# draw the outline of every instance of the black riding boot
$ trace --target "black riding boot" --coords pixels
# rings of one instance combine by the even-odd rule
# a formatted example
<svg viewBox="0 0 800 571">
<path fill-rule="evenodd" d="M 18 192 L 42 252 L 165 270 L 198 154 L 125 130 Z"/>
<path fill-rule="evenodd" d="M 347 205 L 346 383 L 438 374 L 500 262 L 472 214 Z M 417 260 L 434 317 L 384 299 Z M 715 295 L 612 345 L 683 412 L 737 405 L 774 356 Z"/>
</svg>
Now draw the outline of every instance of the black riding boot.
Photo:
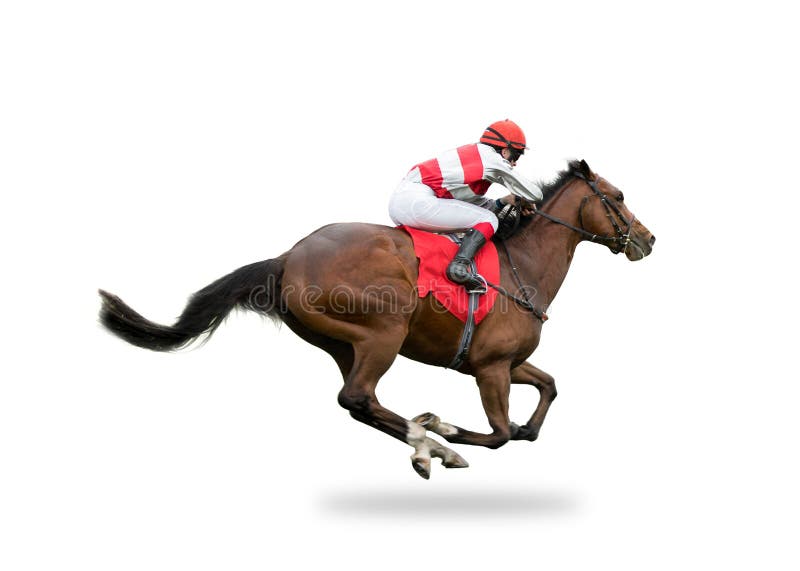
<svg viewBox="0 0 800 571">
<path fill-rule="evenodd" d="M 476 254 L 486 242 L 485 235 L 474 229 L 470 229 L 466 233 L 455 257 L 448 266 L 446 272 L 447 278 L 456 283 L 464 285 L 468 289 L 475 289 L 484 288 L 485 284 L 471 269 L 470 264 Z"/>
</svg>

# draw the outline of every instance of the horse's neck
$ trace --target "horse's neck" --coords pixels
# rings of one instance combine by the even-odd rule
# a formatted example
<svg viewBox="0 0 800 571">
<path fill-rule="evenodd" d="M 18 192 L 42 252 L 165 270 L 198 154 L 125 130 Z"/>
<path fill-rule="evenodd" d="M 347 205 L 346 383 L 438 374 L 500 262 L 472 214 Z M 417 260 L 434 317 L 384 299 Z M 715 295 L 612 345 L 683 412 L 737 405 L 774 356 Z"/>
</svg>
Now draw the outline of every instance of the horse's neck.
<svg viewBox="0 0 800 571">
<path fill-rule="evenodd" d="M 524 285 L 532 285 L 536 290 L 535 305 L 545 307 L 550 305 L 561 287 L 568 271 L 577 245 L 580 241 L 580 236 L 570 229 L 538 216 L 509 244 Z M 569 182 L 542 207 L 542 211 L 577 227 L 578 221 L 579 200 L 574 197 L 576 188 L 567 189 L 576 182 Z"/>
</svg>

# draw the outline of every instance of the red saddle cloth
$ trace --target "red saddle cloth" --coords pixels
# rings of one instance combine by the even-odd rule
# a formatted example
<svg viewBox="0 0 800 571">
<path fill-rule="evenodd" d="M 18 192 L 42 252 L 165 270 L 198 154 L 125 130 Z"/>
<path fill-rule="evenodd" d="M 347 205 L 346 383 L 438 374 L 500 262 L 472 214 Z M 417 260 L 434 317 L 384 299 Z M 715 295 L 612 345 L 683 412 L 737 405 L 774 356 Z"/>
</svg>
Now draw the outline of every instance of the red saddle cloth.
<svg viewBox="0 0 800 571">
<path fill-rule="evenodd" d="M 458 245 L 445 236 L 403 226 L 399 226 L 412 237 L 417 258 L 419 259 L 418 296 L 423 299 L 430 292 L 446 308 L 463 322 L 467 322 L 468 312 L 468 295 L 464 286 L 451 282 L 445 275 L 446 268 L 457 252 Z M 491 283 L 499 283 L 500 275 L 498 254 L 495 244 L 490 241 L 477 253 L 475 260 L 478 273 Z M 475 313 L 475 321 L 477 325 L 486 316 L 493 306 L 498 294 L 492 287 L 487 292 L 479 297 L 479 303 Z"/>
</svg>

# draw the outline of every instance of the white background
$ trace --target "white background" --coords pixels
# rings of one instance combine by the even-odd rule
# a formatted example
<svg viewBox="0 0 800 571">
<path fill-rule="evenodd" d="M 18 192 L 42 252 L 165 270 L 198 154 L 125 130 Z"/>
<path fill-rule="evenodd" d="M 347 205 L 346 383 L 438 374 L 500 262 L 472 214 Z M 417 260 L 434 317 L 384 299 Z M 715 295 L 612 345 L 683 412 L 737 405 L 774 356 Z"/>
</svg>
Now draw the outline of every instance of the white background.
<svg viewBox="0 0 800 571">
<path fill-rule="evenodd" d="M 796 20 L 778 3 L 644 2 L 412 2 L 392 4 L 347 2 L 7 2 L 0 11 L 0 182 L 2 190 L 2 384 L 0 388 L 0 567 L 7 569 L 254 569 L 346 565 L 352 569 L 448 568 L 797 569 L 798 495 L 798 415 L 796 260 L 798 90 Z M 488 123 L 508 116 L 525 128 L 532 150 L 517 167 L 530 177 L 550 178 L 571 157 L 580 157 L 625 192 L 630 207 L 659 239 L 652 256 L 634 265 L 591 243 L 580 247 L 533 361 L 558 379 L 559 395 L 537 443 L 511 443 L 498 451 L 458 447 L 472 467 L 457 471 L 435 466 L 430 482 L 423 481 L 410 469 L 409 447 L 354 421 L 335 403 L 341 380 L 329 356 L 253 314 L 234 314 L 205 347 L 178 354 L 155 354 L 126 345 L 99 329 L 97 287 L 112 290 L 153 321 L 172 322 L 190 293 L 243 264 L 278 255 L 312 230 L 333 220 L 390 223 L 384 207 L 396 183 L 412 165 L 448 148 L 474 141 Z M 382 402 L 406 417 L 430 410 L 461 426 L 487 430 L 474 382 L 461 375 L 399 359 L 378 388 Z M 512 414 L 523 421 L 535 405 L 535 392 L 514 387 Z"/>
</svg>

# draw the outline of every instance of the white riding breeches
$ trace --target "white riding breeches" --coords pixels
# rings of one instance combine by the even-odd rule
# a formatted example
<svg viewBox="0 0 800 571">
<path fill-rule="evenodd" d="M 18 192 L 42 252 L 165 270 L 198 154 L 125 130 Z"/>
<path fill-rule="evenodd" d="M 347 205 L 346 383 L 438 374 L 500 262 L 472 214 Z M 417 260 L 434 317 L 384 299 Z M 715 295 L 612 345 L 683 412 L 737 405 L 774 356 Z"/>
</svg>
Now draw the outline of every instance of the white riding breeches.
<svg viewBox="0 0 800 571">
<path fill-rule="evenodd" d="M 392 195 L 389 202 L 389 215 L 396 224 L 433 232 L 441 232 L 463 230 L 472 228 L 481 223 L 489 223 L 496 232 L 498 225 L 498 220 L 495 214 L 485 208 L 456 199 L 438 198 L 430 187 L 424 184 L 404 179 Z"/>
</svg>

